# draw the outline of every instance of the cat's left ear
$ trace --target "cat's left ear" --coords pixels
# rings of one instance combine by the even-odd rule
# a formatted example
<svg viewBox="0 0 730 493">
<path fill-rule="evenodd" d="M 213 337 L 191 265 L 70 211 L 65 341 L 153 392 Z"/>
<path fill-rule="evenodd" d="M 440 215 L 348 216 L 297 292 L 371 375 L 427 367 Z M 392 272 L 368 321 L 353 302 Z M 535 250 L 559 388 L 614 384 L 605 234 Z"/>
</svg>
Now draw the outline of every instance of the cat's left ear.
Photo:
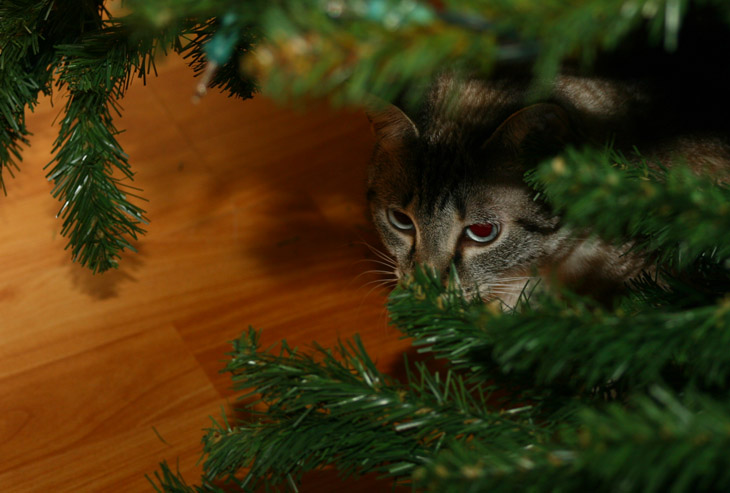
<svg viewBox="0 0 730 493">
<path fill-rule="evenodd" d="M 409 117 L 400 109 L 393 105 L 388 105 L 384 107 L 380 106 L 376 108 L 368 110 L 366 113 L 371 125 L 371 128 L 374 134 L 379 141 L 385 141 L 398 140 L 409 137 L 417 137 L 419 133 L 417 127 Z"/>
<path fill-rule="evenodd" d="M 483 149 L 493 149 L 497 148 L 509 151 L 525 161 L 542 159 L 558 153 L 569 143 L 575 140 L 576 135 L 568 113 L 561 107 L 552 103 L 538 103 L 519 110 L 507 118 L 495 131 L 484 145 Z"/>
</svg>

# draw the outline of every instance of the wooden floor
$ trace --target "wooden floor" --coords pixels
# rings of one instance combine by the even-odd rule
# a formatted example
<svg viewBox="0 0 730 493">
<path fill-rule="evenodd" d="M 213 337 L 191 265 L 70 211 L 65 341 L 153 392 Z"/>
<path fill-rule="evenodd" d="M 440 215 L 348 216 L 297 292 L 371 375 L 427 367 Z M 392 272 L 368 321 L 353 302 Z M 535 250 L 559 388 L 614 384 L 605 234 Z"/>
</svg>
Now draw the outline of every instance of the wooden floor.
<svg viewBox="0 0 730 493">
<path fill-rule="evenodd" d="M 407 344 L 387 322 L 384 307 L 386 292 L 370 283 L 378 277 L 363 272 L 378 268 L 364 243 L 378 244 L 364 208 L 364 175 L 373 140 L 365 116 L 359 112 L 334 112 L 321 107 L 301 112 L 279 107 L 263 97 L 243 102 L 212 93 L 196 106 L 190 102 L 194 84 L 190 69 L 172 58 L 146 86 L 136 82 L 124 100 L 121 141 L 137 174 L 135 184 L 143 188 L 150 224 L 136 255 L 126 255 L 119 270 L 95 276 L 71 262 L 55 215 L 61 205 L 49 195 L 51 187 L 43 176 L 57 128 L 52 125 L 64 101 L 45 101 L 28 120 L 34 135 L 17 178 L 10 180 L 0 211 L 2 274 L 0 284 L 0 492 L 129 492 L 152 491 L 144 475 L 153 473 L 161 460 L 179 461 L 180 470 L 191 483 L 199 479 L 200 438 L 213 417 L 236 402 L 227 374 L 220 374 L 230 342 L 250 325 L 264 329 L 265 344 L 283 339 L 302 347 L 316 340 L 325 347 L 359 332 L 384 371 L 395 369 Z M 303 484 L 303 492 L 343 491 L 344 486 L 329 474 L 316 474 Z M 350 491 L 388 491 L 388 484 L 363 481 L 346 487 Z"/>
</svg>

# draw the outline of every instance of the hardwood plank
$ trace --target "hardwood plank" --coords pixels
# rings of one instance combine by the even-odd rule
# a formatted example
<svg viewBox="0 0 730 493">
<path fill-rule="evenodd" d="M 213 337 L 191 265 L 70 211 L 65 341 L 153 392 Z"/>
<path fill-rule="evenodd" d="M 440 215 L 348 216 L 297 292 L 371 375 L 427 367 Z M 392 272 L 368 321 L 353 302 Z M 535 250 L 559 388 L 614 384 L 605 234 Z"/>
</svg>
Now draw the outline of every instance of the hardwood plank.
<svg viewBox="0 0 730 493">
<path fill-rule="evenodd" d="M 152 460 L 159 461 L 169 453 L 154 431 L 155 426 L 172 438 L 176 452 L 188 459 L 198 454 L 199 429 L 205 422 L 204 412 L 219 414 L 215 406 L 223 403 L 174 329 L 168 327 L 132 335 L 0 380 L 4 395 L 13 397 L 2 401 L 0 411 L 3 421 L 0 436 L 0 484 L 13 491 L 79 491 L 93 479 L 93 490 L 126 486 L 139 483 Z M 191 441 L 180 442 L 180 434 L 165 432 L 178 426 L 181 419 L 187 424 L 197 423 L 196 430 L 186 429 L 184 435 Z M 153 449 L 160 455 L 150 454 Z"/>
<path fill-rule="evenodd" d="M 144 476 L 156 470 L 159 461 L 179 458 L 188 482 L 197 481 L 201 431 L 234 397 L 228 376 L 221 373 L 229 343 L 250 325 L 263 328 L 265 344 L 285 339 L 292 345 L 305 346 L 316 340 L 325 347 L 359 332 L 381 368 L 398 372 L 406 342 L 387 322 L 384 306 L 386 292 L 376 284 L 380 278 L 367 270 L 381 270 L 365 242 L 377 246 L 377 238 L 368 219 L 364 195 L 365 167 L 374 142 L 362 112 L 330 109 L 319 103 L 298 111 L 281 107 L 262 96 L 243 102 L 212 92 L 198 106 L 189 102 L 194 82 L 191 71 L 173 56 L 147 86 L 135 83 L 123 102 L 124 115 L 115 122 L 124 132 L 119 137 L 137 174 L 135 181 L 149 201 L 143 205 L 152 221 L 137 245 L 139 254 L 126 254 L 118 271 L 95 276 L 71 262 L 55 215 L 61 205 L 50 196 L 44 169 L 58 128 L 51 125 L 63 102 L 58 94 L 53 108 L 46 100 L 28 119 L 34 135 L 18 178 L 8 181 L 8 195 L 0 211 L 0 251 L 5 275 L 0 279 L 0 396 L 0 490 L 13 492 L 78 491 L 150 491 Z M 344 485 L 328 472 L 309 476 L 303 491 L 340 491 Z M 355 491 L 383 489 L 387 483 L 374 483 L 369 479 L 347 487 Z M 152 428 L 159 430 L 169 445 L 160 441 Z"/>
</svg>

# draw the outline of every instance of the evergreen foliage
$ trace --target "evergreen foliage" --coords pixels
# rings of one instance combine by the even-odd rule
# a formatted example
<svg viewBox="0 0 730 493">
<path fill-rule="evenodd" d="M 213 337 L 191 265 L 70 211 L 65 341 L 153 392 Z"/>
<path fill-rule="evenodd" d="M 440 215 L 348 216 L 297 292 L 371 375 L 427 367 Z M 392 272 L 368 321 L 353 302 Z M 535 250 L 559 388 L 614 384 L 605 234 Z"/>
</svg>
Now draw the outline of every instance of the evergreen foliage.
<svg viewBox="0 0 730 493">
<path fill-rule="evenodd" d="M 408 335 L 414 338 L 414 345 L 450 361 L 456 368 L 468 370 L 471 379 L 482 380 L 492 377 L 496 372 L 508 375 L 513 373 L 543 390 L 553 384 L 579 391 L 594 388 L 608 382 L 620 382 L 631 387 L 644 387 L 660 380 L 678 364 L 692 383 L 704 386 L 727 384 L 730 365 L 725 344 L 729 342 L 730 306 L 725 298 L 716 305 L 711 298 L 706 305 L 676 310 L 667 305 L 649 306 L 628 301 L 611 311 L 590 300 L 568 293 L 560 297 L 545 293 L 535 294 L 514 313 L 504 313 L 491 306 L 473 303 L 467 310 L 462 307 L 463 301 L 456 291 L 450 294 L 441 292 L 436 279 L 418 273 L 407 285 L 392 294 L 389 307 L 393 322 Z"/>
<path fill-rule="evenodd" d="M 729 382 L 730 266 L 728 246 L 728 188 L 715 177 L 694 174 L 681 164 L 667 169 L 638 155 L 626 156 L 609 149 L 567 149 L 562 155 L 535 168 L 526 179 L 536 188 L 536 199 L 545 200 L 560 213 L 567 227 L 623 243 L 631 237 L 634 249 L 655 260 L 655 271 L 631 285 L 629 292 L 610 307 L 570 292 L 544 291 L 540 285 L 528 286 L 515 309 L 505 313 L 496 305 L 463 299 L 455 273 L 446 286 L 429 271 L 418 271 L 391 294 L 388 306 L 393 324 L 432 360 L 412 366 L 404 383 L 377 372 L 358 338 L 331 351 L 314 346 L 314 357 L 283 346 L 278 354 L 258 347 L 256 332 L 249 331 L 235 344 L 228 370 L 233 373 L 237 388 L 261 399 L 244 403 L 241 423 L 216 422 L 204 437 L 204 474 L 200 486 L 188 486 L 164 463 L 155 485 L 161 491 L 210 491 L 229 482 L 248 490 L 260 485 L 294 490 L 302 472 L 331 465 L 347 476 L 374 471 L 415 488 L 441 492 L 490 491 L 713 491 L 727 488 L 727 427 L 730 415 L 726 394 Z M 435 37 L 451 29 L 466 29 L 462 21 L 438 15 L 425 24 L 406 19 L 393 39 L 404 36 L 403 70 L 388 72 L 388 62 L 378 62 L 379 52 L 356 40 L 358 23 L 378 23 L 366 13 L 353 20 L 353 11 L 337 12 L 335 27 L 313 34 L 320 11 L 282 7 L 277 17 L 282 36 L 307 41 L 316 51 L 292 53 L 280 39 L 262 47 L 254 66 L 270 61 L 270 73 L 263 69 L 262 84 L 286 98 L 305 90 L 309 70 L 323 82 L 319 90 L 348 101 L 360 83 L 388 97 L 418 86 L 419 69 L 435 59 L 441 64 L 451 55 L 419 53 L 421 66 L 408 63 L 410 45 L 425 48 L 417 36 Z M 640 12 L 663 47 L 672 48 L 679 39 L 671 20 L 680 4 L 669 2 L 639 4 L 587 2 L 569 6 L 545 2 L 530 12 L 556 21 L 536 27 L 517 12 L 501 17 L 513 21 L 507 30 L 490 23 L 468 27 L 486 56 L 477 64 L 462 52 L 452 62 L 488 70 L 498 58 L 494 46 L 508 46 L 494 32 L 507 36 L 541 76 L 550 73 L 565 55 L 589 57 L 601 48 L 614 47 L 639 21 L 618 11 Z M 286 14 L 306 10 L 309 21 L 296 24 Z M 356 49 L 371 50 L 375 66 L 359 58 Z M 431 370 L 434 359 L 446 361 L 446 374 Z M 491 3 L 487 9 L 516 8 L 514 2 Z M 347 74 L 338 81 L 328 79 L 335 67 Z M 427 31 L 439 22 L 449 24 L 442 32 Z M 351 41 L 328 46 L 335 35 Z M 588 23 L 587 11 L 599 19 Z M 391 85 L 377 83 L 381 74 Z"/>
<path fill-rule="evenodd" d="M 713 491 L 726 489 L 730 480 L 726 455 L 730 430 L 728 334 L 730 312 L 727 251 L 716 247 L 723 237 L 701 236 L 692 239 L 694 263 L 668 257 L 657 264 L 673 268 L 664 282 L 648 276 L 611 309 L 569 292 L 527 292 L 514 311 L 504 313 L 497 306 L 463 299 L 454 273 L 446 287 L 431 271 L 419 270 L 391 294 L 389 308 L 393 323 L 412 340 L 415 347 L 449 363 L 445 376 L 422 363 L 411 366 L 405 382 L 398 382 L 377 371 L 358 338 L 330 350 L 314 346 L 315 356 L 283 346 L 278 353 L 258 347 L 258 332 L 251 330 L 235 343 L 228 368 L 239 390 L 247 389 L 245 411 L 251 417 L 235 425 L 215 423 L 204 438 L 205 473 L 200 487 L 179 486 L 183 481 L 164 464 L 158 478 L 160 491 L 205 491 L 230 481 L 244 489 L 262 485 L 294 490 L 302 472 L 331 464 L 347 476 L 374 471 L 420 490 L 455 492 L 474 491 Z M 596 167 L 595 161 L 572 160 L 570 150 L 562 163 L 547 162 L 536 170 L 545 197 L 558 197 L 567 187 L 576 199 L 555 203 L 577 222 L 595 220 L 604 212 L 584 207 L 587 198 L 599 196 L 619 181 L 631 193 L 649 188 L 664 198 L 653 207 L 671 210 L 675 197 L 689 197 L 699 182 L 713 190 L 707 195 L 727 196 L 728 188 L 709 179 L 692 177 L 674 184 L 665 172 L 640 172 L 621 163 Z M 689 200 L 681 204 L 681 212 L 662 219 L 670 232 L 685 221 L 684 213 L 696 218 L 698 231 L 713 225 L 716 215 L 701 216 L 705 200 Z M 646 220 L 631 226 L 637 237 L 647 236 L 656 226 L 648 213 Z M 694 289 L 686 279 L 711 281 L 708 289 Z M 623 203 L 617 217 L 628 217 L 634 201 Z M 581 182 L 573 173 L 585 168 L 588 178 Z"/>
<path fill-rule="evenodd" d="M 117 266 L 122 251 L 131 249 L 147 220 L 144 210 L 136 203 L 142 200 L 130 184 L 134 173 L 116 137 L 120 132 L 113 123 L 113 117 L 120 113 L 119 101 L 134 78 L 144 79 L 154 68 L 154 58 L 172 50 L 189 54 L 195 67 L 200 65 L 201 53 L 215 23 L 215 16 L 192 19 L 187 16 L 177 22 L 152 23 L 138 11 L 117 18 L 106 9 L 102 0 L 10 0 L 0 3 L 0 185 L 6 190 L 5 176 L 13 174 L 21 158 L 21 147 L 28 144 L 28 131 L 25 125 L 25 111 L 36 107 L 40 94 L 51 94 L 54 88 L 67 99 L 60 116 L 60 127 L 47 177 L 54 185 L 52 193 L 62 204 L 59 215 L 63 220 L 62 232 L 68 239 L 73 259 L 97 273 Z M 233 63 L 224 65 L 212 83 L 242 97 L 250 97 L 255 88 L 253 82 L 240 76 Z M 238 53 L 248 49 L 249 38 L 242 37 L 235 40 Z"/>
<path fill-rule="evenodd" d="M 631 162 L 617 152 L 591 149 L 569 149 L 559 157 L 535 170 L 527 180 L 539 189 L 546 187 L 546 197 L 561 214 L 563 221 L 578 229 L 587 228 L 604 238 L 619 240 L 634 237 L 637 242 L 635 248 L 658 256 L 658 261 L 668 266 L 685 267 L 703 255 L 710 255 L 725 261 L 730 255 L 730 195 L 726 187 L 716 185 L 719 177 L 695 174 L 689 167 L 678 164 L 668 169 L 646 161 L 637 156 L 638 162 Z M 624 214 L 629 207 L 634 214 Z"/>
<path fill-rule="evenodd" d="M 227 369 L 246 396 L 242 421 L 215 421 L 204 437 L 204 474 L 200 484 L 191 486 L 165 463 L 152 481 L 157 491 L 182 492 L 224 491 L 227 482 L 250 491 L 258 486 L 294 489 L 305 471 L 334 465 L 345 477 L 375 472 L 404 484 L 435 491 L 704 491 L 728 489 L 729 374 L 730 270 L 728 188 L 715 177 L 694 175 L 680 165 L 667 170 L 636 155 L 628 158 L 610 150 L 568 149 L 560 157 L 539 166 L 528 178 L 540 198 L 548 201 L 576 231 L 586 229 L 609 240 L 626 241 L 656 261 L 656 275 L 646 275 L 610 308 L 570 292 L 527 291 L 512 312 L 462 298 L 455 275 L 445 287 L 429 271 L 420 271 L 394 291 L 388 303 L 393 323 L 423 352 L 445 361 L 449 369 L 436 373 L 428 363 L 405 364 L 410 371 L 403 383 L 378 371 L 358 337 L 331 350 L 314 345 L 310 355 L 282 343 L 279 350 L 260 348 L 259 333 L 251 329 L 236 342 Z M 130 13 L 114 17 L 99 0 L 3 0 L 0 9 L 0 171 L 13 175 L 28 137 L 24 113 L 55 88 L 67 98 L 49 172 L 73 258 L 97 272 L 115 266 L 122 251 L 130 249 L 147 219 L 129 182 L 134 174 L 117 140 L 113 117 L 130 82 L 153 72 L 155 58 L 170 50 L 183 53 L 210 84 L 246 99 L 259 87 L 280 98 L 326 96 L 342 102 L 361 102 L 373 95 L 389 100 L 404 95 L 413 103 L 433 73 L 446 69 L 480 71 L 525 65 L 544 82 L 566 61 L 586 64 L 607 50 L 632 50 L 648 41 L 667 53 L 683 45 L 682 24 L 690 8 L 708 6 L 726 34 L 730 27 L 730 4 L 721 0 L 461 1 L 361 0 L 320 2 L 247 0 L 131 0 L 124 4 Z M 704 58 L 703 63 L 724 68 L 724 59 Z M 716 54 L 718 46 L 704 45 L 702 49 Z"/>
<path fill-rule="evenodd" d="M 444 377 L 432 374 L 422 365 L 415 365 L 413 373 L 408 375 L 408 387 L 381 373 L 367 354 L 358 338 L 331 351 L 315 346 L 316 357 L 298 352 L 284 344 L 277 355 L 258 346 L 258 332 L 250 329 L 234 346 L 233 358 L 225 370 L 232 372 L 236 388 L 253 390 L 259 397 L 245 407 L 258 418 L 253 423 L 232 427 L 218 424 L 205 438 L 206 448 L 210 453 L 205 464 L 211 479 L 236 473 L 242 466 L 250 470 L 242 487 L 263 478 L 274 485 L 285 479 L 295 485 L 303 471 L 333 463 L 345 476 L 371 471 L 397 476 L 409 473 L 442 446 L 445 437 L 460 435 L 469 435 L 489 443 L 495 449 L 509 449 L 532 442 L 535 435 L 544 435 L 548 429 L 517 420 L 504 420 L 499 414 L 488 411 L 480 385 L 467 385 L 461 376 L 449 371 Z M 266 404 L 264 412 L 255 410 L 258 403 Z"/>
<path fill-rule="evenodd" d="M 581 410 L 576 422 L 577 433 L 566 433 L 561 440 L 546 447 L 531 447 L 511 456 L 496 456 L 480 443 L 460 443 L 440 453 L 434 461 L 414 475 L 418 485 L 439 492 L 495 491 L 500 492 L 529 491 L 543 492 L 566 491 L 604 491 L 657 492 L 724 491 L 730 483 L 725 452 L 728 442 L 728 406 L 725 400 L 708 400 L 692 394 L 681 398 L 660 386 L 649 388 L 648 395 L 631 401 L 629 407 L 612 404 L 601 410 L 586 408 Z"/>
<path fill-rule="evenodd" d="M 319 2 L 292 0 L 203 1 L 127 0 L 118 16 L 105 9 L 103 0 L 7 0 L 0 5 L 0 185 L 5 189 L 5 177 L 14 173 L 28 137 L 24 112 L 37 104 L 39 94 L 50 94 L 54 82 L 68 98 L 49 176 L 55 185 L 53 193 L 62 203 L 63 228 L 73 258 L 96 272 L 116 266 L 121 252 L 131 248 L 147 220 L 128 184 L 134 174 L 115 136 L 119 132 L 110 120 L 132 77 L 144 78 L 154 67 L 154 58 L 170 50 L 184 53 L 197 73 L 203 73 L 204 83 L 245 99 L 261 87 L 273 96 L 285 99 L 324 96 L 334 101 L 361 103 L 374 95 L 388 101 L 400 96 L 405 104 L 416 103 L 434 73 L 448 69 L 487 73 L 496 66 L 532 65 L 538 81 L 548 82 L 564 60 L 591 62 L 600 51 L 617 48 L 643 26 L 651 41 L 672 50 L 677 47 L 688 2 L 680 0 L 624 0 L 569 2 L 554 0 L 532 3 L 501 1 L 334 0 Z M 694 0 L 693 5 L 712 6 L 719 17 L 730 18 L 728 3 L 718 0 Z"/>
</svg>

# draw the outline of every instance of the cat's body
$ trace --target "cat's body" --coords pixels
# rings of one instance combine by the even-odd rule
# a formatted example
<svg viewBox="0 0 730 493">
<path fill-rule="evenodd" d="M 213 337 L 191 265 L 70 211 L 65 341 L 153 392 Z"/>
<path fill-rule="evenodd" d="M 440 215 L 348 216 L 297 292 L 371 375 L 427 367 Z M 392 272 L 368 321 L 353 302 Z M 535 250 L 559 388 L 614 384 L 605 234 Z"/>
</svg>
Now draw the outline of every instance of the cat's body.
<svg viewBox="0 0 730 493">
<path fill-rule="evenodd" d="M 368 195 L 374 220 L 388 251 L 396 258 L 398 278 L 410 272 L 416 264 L 428 264 L 446 277 L 450 264 L 454 264 L 466 295 L 500 299 L 512 307 L 527 281 L 536 274 L 549 282 L 559 281 L 604 300 L 647 266 L 647 260 L 633 254 L 625 255 L 631 245 L 613 246 L 592 237 L 588 231 L 568 231 L 546 205 L 533 199 L 535 194 L 522 182 L 525 171 L 538 162 L 558 153 L 566 144 L 604 143 L 610 138 L 619 149 L 639 143 L 645 156 L 660 158 L 667 165 L 676 151 L 688 153 L 698 166 L 725 167 L 730 160 L 730 148 L 722 139 L 677 137 L 650 91 L 638 84 L 596 78 L 558 77 L 549 95 L 536 104 L 528 103 L 528 81 L 518 79 L 460 80 L 444 75 L 434 84 L 424 108 L 413 120 L 394 107 L 370 115 L 378 139 L 369 172 Z"/>
</svg>

